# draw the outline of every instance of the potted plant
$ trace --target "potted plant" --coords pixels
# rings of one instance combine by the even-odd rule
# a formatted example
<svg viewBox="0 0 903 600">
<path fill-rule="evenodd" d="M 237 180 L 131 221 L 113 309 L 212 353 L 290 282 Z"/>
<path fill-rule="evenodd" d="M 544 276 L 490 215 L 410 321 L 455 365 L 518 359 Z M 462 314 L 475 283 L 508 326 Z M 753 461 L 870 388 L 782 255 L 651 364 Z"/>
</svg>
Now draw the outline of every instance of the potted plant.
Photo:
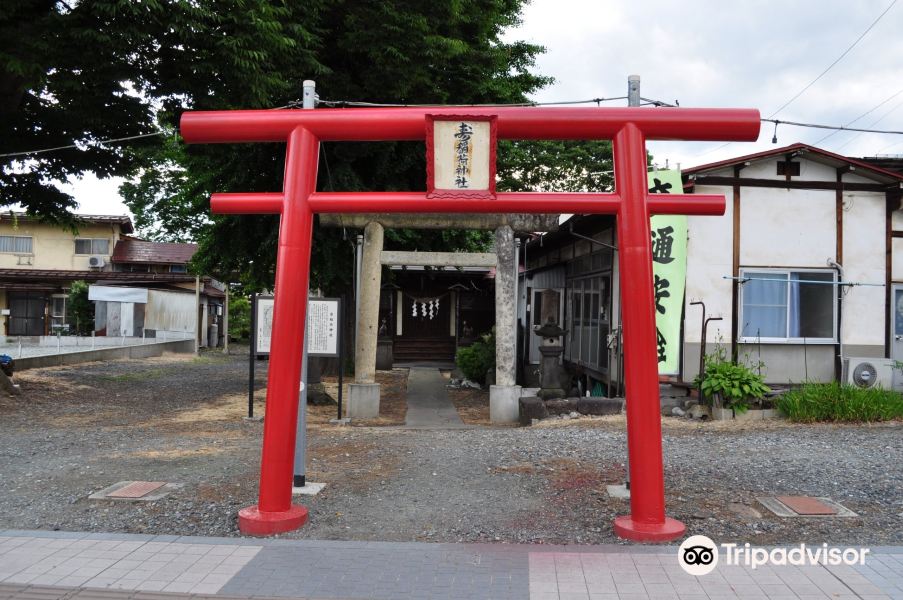
<svg viewBox="0 0 903 600">
<path fill-rule="evenodd" d="M 713 419 L 724 420 L 741 417 L 747 414 L 752 404 L 760 405 L 766 394 L 772 390 L 765 385 L 761 376 L 745 365 L 725 360 L 723 356 L 717 355 L 712 357 L 707 357 L 704 375 L 697 378 L 697 383 L 703 395 L 711 404 Z M 763 418 L 762 411 L 755 411 L 755 418 Z"/>
</svg>

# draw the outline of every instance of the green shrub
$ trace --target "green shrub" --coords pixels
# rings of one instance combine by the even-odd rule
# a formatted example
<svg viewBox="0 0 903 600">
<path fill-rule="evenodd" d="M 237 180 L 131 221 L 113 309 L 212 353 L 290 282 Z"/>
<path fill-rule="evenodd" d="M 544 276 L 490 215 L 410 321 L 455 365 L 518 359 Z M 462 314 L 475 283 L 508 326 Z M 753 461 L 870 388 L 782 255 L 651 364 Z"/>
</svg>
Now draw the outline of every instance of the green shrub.
<svg viewBox="0 0 903 600">
<path fill-rule="evenodd" d="M 234 295 L 229 297 L 229 334 L 233 339 L 242 340 L 250 339 L 250 325 L 251 307 L 248 298 L 238 295 Z"/>
<path fill-rule="evenodd" d="M 69 333 L 79 335 L 90 335 L 94 328 L 94 303 L 89 300 L 89 285 L 83 280 L 79 280 L 71 282 L 67 303 L 67 310 L 68 314 L 67 319 L 70 325 Z"/>
<path fill-rule="evenodd" d="M 879 388 L 862 389 L 853 385 L 834 383 L 809 383 L 783 394 L 776 399 L 776 405 L 790 420 L 798 422 L 830 421 L 845 422 L 864 422 L 883 421 L 903 418 L 903 396 L 896 392 Z"/>
<path fill-rule="evenodd" d="M 494 331 L 486 334 L 469 346 L 457 349 L 455 361 L 457 366 L 467 378 L 484 385 L 487 371 L 495 366 L 495 353 L 496 345 Z"/>
<path fill-rule="evenodd" d="M 737 364 L 723 359 L 723 355 L 718 354 L 707 357 L 705 364 L 705 374 L 704 378 L 697 377 L 696 383 L 700 388 L 706 398 L 711 400 L 715 394 L 720 394 L 724 402 L 724 408 L 731 408 L 740 413 L 745 412 L 749 407 L 750 400 L 760 400 L 771 390 L 763 381 L 762 377 L 743 364 Z"/>
</svg>

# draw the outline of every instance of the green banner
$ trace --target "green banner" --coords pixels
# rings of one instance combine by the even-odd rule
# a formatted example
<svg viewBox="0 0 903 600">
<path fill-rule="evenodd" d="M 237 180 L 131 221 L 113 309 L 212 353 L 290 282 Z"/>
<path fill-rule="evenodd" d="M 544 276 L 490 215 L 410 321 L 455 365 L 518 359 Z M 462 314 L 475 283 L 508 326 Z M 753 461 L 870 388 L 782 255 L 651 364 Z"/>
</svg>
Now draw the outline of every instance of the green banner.
<svg viewBox="0 0 903 600">
<path fill-rule="evenodd" d="M 681 349 L 680 338 L 681 322 L 685 287 L 687 252 L 687 217 L 683 215 L 653 215 L 651 219 L 651 238 L 654 280 L 654 291 L 656 315 L 659 374 L 678 374 Z M 683 193 L 680 171 L 674 170 L 662 171 L 651 171 L 648 176 L 649 193 Z"/>
</svg>

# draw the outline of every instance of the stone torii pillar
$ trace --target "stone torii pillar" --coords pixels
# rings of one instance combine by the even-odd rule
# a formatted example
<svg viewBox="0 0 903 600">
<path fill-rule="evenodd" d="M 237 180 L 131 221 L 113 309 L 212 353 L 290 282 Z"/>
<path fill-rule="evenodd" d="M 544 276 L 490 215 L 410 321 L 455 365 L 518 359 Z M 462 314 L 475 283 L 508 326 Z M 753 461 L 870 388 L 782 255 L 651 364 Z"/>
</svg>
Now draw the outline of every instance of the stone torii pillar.
<svg viewBox="0 0 903 600">
<path fill-rule="evenodd" d="M 364 234 L 359 291 L 361 298 L 357 324 L 355 355 L 355 380 L 349 387 L 348 417 L 352 419 L 376 418 L 379 414 L 380 394 L 380 386 L 375 381 L 375 374 L 381 271 L 381 255 L 384 239 L 384 227 L 378 222 L 374 221 L 367 224 L 364 230 Z"/>
<path fill-rule="evenodd" d="M 516 315 L 517 309 L 515 265 L 515 247 L 513 231 L 510 226 L 502 226 L 495 230 L 495 244 L 497 253 L 495 286 L 496 358 L 496 383 L 490 386 L 490 420 L 494 423 L 509 423 L 518 421 L 521 387 L 516 384 Z"/>
<path fill-rule="evenodd" d="M 645 140 L 753 141 L 759 137 L 760 112 L 750 109 L 515 107 L 459 107 L 425 107 L 184 112 L 181 119 L 181 132 L 187 143 L 287 142 L 283 191 L 274 193 L 214 194 L 210 206 L 218 214 L 280 214 L 272 340 L 258 504 L 239 510 L 239 529 L 246 534 L 271 534 L 297 529 L 307 520 L 307 509 L 292 503 L 293 460 L 314 213 L 419 212 L 434 213 L 569 213 L 616 214 L 620 256 L 626 377 L 628 446 L 632 487 L 630 514 L 617 517 L 612 527 L 619 537 L 639 541 L 669 541 L 683 536 L 685 525 L 665 515 L 664 480 L 649 216 L 653 214 L 724 214 L 725 201 L 722 195 L 648 194 Z M 481 192 L 477 197 L 445 187 L 439 196 L 430 192 L 316 192 L 319 141 L 384 141 L 427 140 L 428 155 L 436 121 L 487 126 L 497 139 L 610 139 L 614 143 L 615 193 Z"/>
</svg>

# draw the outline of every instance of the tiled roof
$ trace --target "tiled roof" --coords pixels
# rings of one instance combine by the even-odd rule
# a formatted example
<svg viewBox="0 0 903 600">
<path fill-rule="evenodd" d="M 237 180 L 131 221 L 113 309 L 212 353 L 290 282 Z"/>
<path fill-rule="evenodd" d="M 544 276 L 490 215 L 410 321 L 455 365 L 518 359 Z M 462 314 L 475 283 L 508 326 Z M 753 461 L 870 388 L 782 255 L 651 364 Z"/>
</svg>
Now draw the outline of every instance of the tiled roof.
<svg viewBox="0 0 903 600">
<path fill-rule="evenodd" d="M 195 276 L 185 273 L 161 273 L 93 271 L 31 269 L 0 269 L 0 282 L 7 281 L 64 281 L 85 280 L 91 282 L 95 282 L 99 280 L 111 280 L 135 282 L 195 282 Z"/>
<path fill-rule="evenodd" d="M 182 264 L 186 264 L 190 260 L 197 250 L 197 244 L 181 243 L 165 243 L 144 241 L 132 238 L 123 238 L 118 241 L 114 249 L 110 262 L 117 263 Z"/>
<path fill-rule="evenodd" d="M 808 158 L 834 166 L 850 165 L 859 168 L 856 174 L 884 183 L 895 183 L 903 180 L 903 173 L 896 172 L 881 167 L 881 166 L 858 159 L 842 156 L 816 147 L 801 143 L 796 143 L 788 146 L 770 149 L 765 151 L 736 157 L 683 170 L 682 175 L 692 175 L 720 169 L 750 161 L 794 153 L 807 154 Z"/>
<path fill-rule="evenodd" d="M 73 217 L 77 223 L 112 224 L 119 224 L 122 232 L 127 234 L 133 233 L 134 229 L 131 219 L 126 215 L 92 215 L 74 214 Z M 5 211 L 0 214 L 0 221 L 39 221 L 38 217 L 19 211 Z"/>
</svg>

